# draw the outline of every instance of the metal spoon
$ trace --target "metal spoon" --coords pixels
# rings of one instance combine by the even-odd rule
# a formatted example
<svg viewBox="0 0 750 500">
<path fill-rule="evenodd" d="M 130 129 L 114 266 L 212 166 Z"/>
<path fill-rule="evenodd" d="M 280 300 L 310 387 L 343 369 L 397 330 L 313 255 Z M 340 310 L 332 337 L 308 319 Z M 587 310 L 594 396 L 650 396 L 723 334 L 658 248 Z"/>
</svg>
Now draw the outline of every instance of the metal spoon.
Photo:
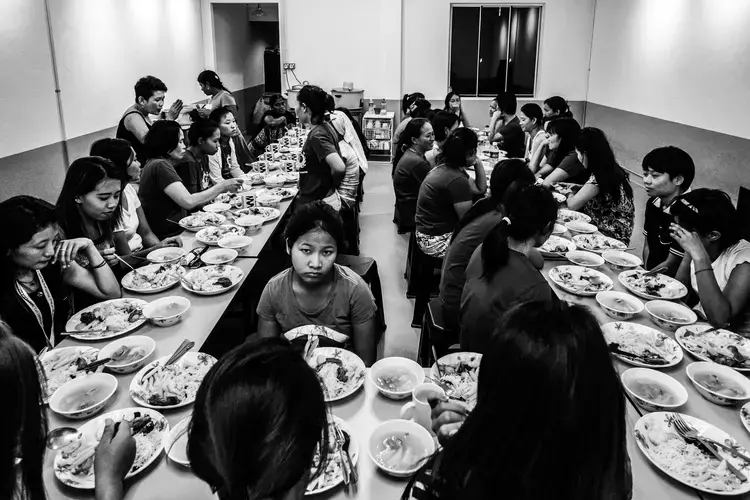
<svg viewBox="0 0 750 500">
<path fill-rule="evenodd" d="M 46 447 L 52 450 L 57 450 L 63 448 L 76 440 L 79 433 L 77 429 L 70 427 L 59 427 L 48 432 L 46 439 Z"/>
</svg>

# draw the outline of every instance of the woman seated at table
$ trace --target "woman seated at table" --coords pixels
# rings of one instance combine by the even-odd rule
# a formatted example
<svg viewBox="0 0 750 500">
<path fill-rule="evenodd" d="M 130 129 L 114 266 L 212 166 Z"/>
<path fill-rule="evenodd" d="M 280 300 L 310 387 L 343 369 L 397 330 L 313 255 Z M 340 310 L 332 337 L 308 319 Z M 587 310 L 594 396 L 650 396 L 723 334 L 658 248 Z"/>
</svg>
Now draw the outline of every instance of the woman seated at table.
<svg viewBox="0 0 750 500">
<path fill-rule="evenodd" d="M 119 221 L 115 221 L 113 232 L 113 237 L 116 253 L 132 265 L 140 265 L 144 262 L 142 258 L 155 249 L 170 246 L 182 246 L 182 240 L 178 237 L 166 238 L 162 241 L 152 232 L 142 208 L 136 189 L 132 183 L 135 182 L 133 174 L 140 178 L 140 165 L 136 159 L 134 150 L 128 142 L 122 139 L 105 138 L 95 142 L 91 147 L 90 154 L 110 160 L 120 170 L 122 175 L 129 178 L 130 182 L 126 184 L 120 197 L 120 205 L 121 211 Z M 85 203 L 81 203 L 81 217 L 85 217 L 90 212 L 84 209 Z"/>
<path fill-rule="evenodd" d="M 671 226 L 672 236 L 686 252 L 675 277 L 696 294 L 699 301 L 696 310 L 707 319 L 712 326 L 729 328 L 738 333 L 750 338 L 750 243 L 741 237 L 742 228 L 747 227 L 747 221 L 740 220 L 729 196 L 720 190 L 701 188 L 682 195 L 673 205 L 671 211 L 677 222 Z"/>
<path fill-rule="evenodd" d="M 373 296 L 368 286 L 358 275 L 348 268 L 335 263 L 339 249 L 343 244 L 343 228 L 340 216 L 325 203 L 319 201 L 299 206 L 290 218 L 284 234 L 293 266 L 272 278 L 264 288 L 257 309 L 259 318 L 258 333 L 263 337 L 277 337 L 283 334 L 290 340 L 294 340 L 302 335 L 291 330 L 304 325 L 321 325 L 331 330 L 317 333 L 321 336 L 321 343 L 350 348 L 369 366 L 375 362 L 377 338 L 375 317 L 376 308 Z"/>
<path fill-rule="evenodd" d="M 445 256 L 440 283 L 440 297 L 444 313 L 443 317 L 449 330 L 458 331 L 461 297 L 466 278 L 465 271 L 471 257 L 475 250 L 485 239 L 488 233 L 496 226 L 501 223 L 504 213 L 502 202 L 508 187 L 513 183 L 520 185 L 529 185 L 534 183 L 535 177 L 522 160 L 516 159 L 501 160 L 492 171 L 490 182 L 490 196 L 477 201 L 461 220 L 452 235 L 449 248 Z M 544 264 L 539 254 L 540 263 Z"/>
<path fill-rule="evenodd" d="M 434 135 L 432 125 L 425 118 L 417 118 L 410 121 L 402 133 L 393 161 L 394 169 L 392 179 L 396 201 L 396 209 L 399 215 L 400 224 L 405 228 L 414 228 L 414 219 L 420 187 L 431 168 L 425 157 L 425 153 L 432 149 Z"/>
<path fill-rule="evenodd" d="M 160 238 L 181 234 L 182 229 L 177 223 L 192 210 L 212 200 L 222 192 L 237 192 L 242 184 L 242 179 L 224 179 L 212 187 L 202 192 L 190 193 L 176 169 L 176 165 L 182 160 L 185 149 L 184 136 L 178 123 L 170 121 L 158 121 L 152 128 L 146 137 L 146 144 L 151 157 L 142 171 L 139 194 L 144 212 L 154 233 Z"/>
<path fill-rule="evenodd" d="M 438 162 L 438 156 L 442 153 L 442 149 L 445 142 L 450 134 L 459 127 L 459 117 L 454 113 L 444 111 L 440 111 L 432 118 L 431 123 L 435 138 L 433 147 L 425 153 L 425 158 L 429 164 L 430 168 L 434 168 Z"/>
<path fill-rule="evenodd" d="M 579 159 L 575 149 L 576 143 L 581 133 L 581 129 L 577 121 L 571 118 L 560 118 L 548 123 L 547 128 L 547 142 L 551 155 L 546 165 L 537 172 L 537 177 L 544 179 L 544 185 L 549 187 L 558 182 L 564 182 L 583 185 L 589 178 L 585 168 Z"/>
<path fill-rule="evenodd" d="M 508 311 L 492 334 L 480 365 L 476 406 L 469 416 L 461 403 L 442 401 L 432 410 L 433 428 L 444 447 L 427 461 L 411 481 L 402 498 L 415 500 L 500 498 L 523 499 L 629 500 L 632 496 L 632 477 L 627 447 L 626 403 L 619 378 L 611 362 L 609 350 L 597 320 L 585 307 L 558 302 L 525 302 Z M 512 408 L 507 405 L 508 397 L 513 400 Z"/>
<path fill-rule="evenodd" d="M 445 142 L 439 165 L 428 173 L 419 190 L 415 220 L 416 224 L 416 239 L 420 249 L 429 256 L 441 258 L 445 255 L 451 235 L 460 220 L 471 208 L 474 197 L 483 195 L 486 190 L 486 175 L 480 163 L 476 164 L 476 156 L 478 140 L 476 135 L 471 129 L 461 128 L 453 132 Z M 465 171 L 466 167 L 474 164 L 476 181 L 472 180 Z"/>
<path fill-rule="evenodd" d="M 291 127 L 297 123 L 295 115 L 286 109 L 286 101 L 282 95 L 275 94 L 270 97 L 270 104 L 271 108 L 262 115 L 260 122 L 257 126 L 258 131 L 253 140 L 248 143 L 249 152 L 255 158 L 259 158 L 265 152 L 268 145 L 279 142 L 281 138 L 285 136 L 289 127 Z"/>
<path fill-rule="evenodd" d="M 543 106 L 543 114 L 545 121 L 551 121 L 562 118 L 573 118 L 573 115 L 566 100 L 560 96 L 552 96 L 544 101 Z"/>
<path fill-rule="evenodd" d="M 255 339 L 239 346 L 223 356 L 205 377 L 197 393 L 189 434 L 188 455 L 192 470 L 216 492 L 219 500 L 258 499 L 301 500 L 310 481 L 323 472 L 319 469 L 312 472 L 314 452 L 319 448 L 326 450 L 335 437 L 328 434 L 328 413 L 318 376 L 301 355 L 283 339 Z"/>
<path fill-rule="evenodd" d="M 219 145 L 219 150 L 213 155 L 209 157 L 209 175 L 213 184 L 217 185 L 224 179 L 241 178 L 244 174 L 237 160 L 236 146 L 233 139 L 240 136 L 241 134 L 236 122 L 234 114 L 226 107 L 220 107 L 211 112 L 209 119 L 219 125 L 220 134 Z"/>
<path fill-rule="evenodd" d="M 86 238 L 63 239 L 59 231 L 57 214 L 54 206 L 40 199 L 27 196 L 16 196 L 0 203 L 0 300 L 0 315 L 22 339 L 29 343 L 36 352 L 56 345 L 73 310 L 70 290 L 74 289 L 100 300 L 119 298 L 121 294 L 120 286 L 112 271 L 91 240 Z M 85 268 L 77 262 L 78 255 L 86 258 L 88 264 Z"/>
<path fill-rule="evenodd" d="M 238 107 L 234 98 L 231 93 L 224 85 L 215 71 L 205 70 L 199 74 L 197 80 L 203 93 L 209 97 L 206 105 L 198 109 L 201 116 L 207 118 L 213 110 L 224 106 L 234 114 L 238 112 Z"/>
<path fill-rule="evenodd" d="M 605 134 L 598 128 L 586 127 L 582 131 L 576 143 L 576 150 L 582 164 L 590 176 L 587 182 L 575 193 L 568 198 L 567 207 L 572 210 L 580 211 L 591 217 L 592 221 L 603 235 L 628 243 L 633 230 L 635 213 L 632 190 L 627 172 L 618 164 Z"/>
<path fill-rule="evenodd" d="M 509 188 L 503 200 L 504 214 L 502 221 L 491 230 L 484 241 L 473 254 L 466 269 L 466 282 L 463 289 L 460 308 L 461 350 L 484 353 L 489 343 L 493 327 L 504 312 L 517 302 L 536 301 L 553 302 L 558 300 L 556 295 L 530 258 L 535 248 L 543 244 L 551 235 L 557 216 L 557 204 L 549 190 L 543 187 L 516 183 Z"/>
<path fill-rule="evenodd" d="M 451 90 L 446 96 L 444 101 L 445 105 L 443 110 L 455 115 L 458 119 L 458 126 L 470 128 L 471 126 L 462 108 L 461 100 L 461 96 L 457 93 Z"/>
<path fill-rule="evenodd" d="M 183 156 L 175 166 L 175 168 L 188 192 L 194 194 L 203 192 L 211 188 L 212 184 L 210 177 L 209 158 L 219 152 L 220 131 L 218 125 L 209 119 L 199 118 L 191 124 L 188 133 L 188 140 L 189 144 Z"/>
<path fill-rule="evenodd" d="M 516 95 L 511 92 L 501 92 L 496 97 L 497 109 L 492 118 L 489 129 L 490 133 L 489 137 L 491 142 L 497 143 L 498 147 L 506 152 L 508 158 L 524 158 L 525 137 L 520 124 L 519 118 L 515 115 L 517 107 Z"/>
<path fill-rule="evenodd" d="M 536 103 L 527 103 L 521 107 L 521 110 L 518 116 L 521 127 L 526 137 L 526 145 L 524 157 L 530 164 L 536 156 L 542 156 L 543 152 L 541 146 L 546 138 L 546 135 L 543 126 L 543 117 L 542 110 Z"/>
<path fill-rule="evenodd" d="M 426 118 L 424 116 L 431 107 L 431 104 L 425 100 L 425 95 L 419 92 L 416 92 L 411 94 L 405 94 L 402 99 L 401 108 L 402 121 L 397 125 L 392 137 L 392 142 L 394 146 L 399 143 L 401 134 L 408 123 L 413 118 L 419 117 Z M 417 100 L 420 103 L 417 105 Z"/>
<path fill-rule="evenodd" d="M 0 436 L 0 459 L 4 465 L 0 470 L 0 498 L 22 500 L 43 500 L 47 498 L 44 485 L 43 469 L 45 460 L 47 428 L 47 407 L 41 404 L 44 388 L 39 376 L 40 367 L 33 350 L 12 332 L 6 323 L 0 322 L 0 385 L 0 396 L 5 405 L 2 430 Z M 131 435 L 130 424 L 125 420 L 116 428 L 113 420 L 107 419 L 101 440 L 94 453 L 95 495 L 97 500 L 119 500 L 123 498 L 123 481 L 134 461 L 136 453 L 136 443 Z"/>
</svg>

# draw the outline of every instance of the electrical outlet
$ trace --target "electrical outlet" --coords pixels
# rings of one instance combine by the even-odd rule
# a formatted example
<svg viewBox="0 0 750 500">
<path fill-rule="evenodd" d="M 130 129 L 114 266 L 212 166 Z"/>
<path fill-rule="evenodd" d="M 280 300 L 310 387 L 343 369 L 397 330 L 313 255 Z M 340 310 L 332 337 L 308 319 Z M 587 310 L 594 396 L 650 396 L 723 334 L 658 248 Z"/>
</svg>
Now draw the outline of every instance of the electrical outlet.
<svg viewBox="0 0 750 500">
<path fill-rule="evenodd" d="M 292 62 L 287 63 L 287 64 L 290 70 L 292 70 L 296 69 L 296 63 Z"/>
<path fill-rule="evenodd" d="M 289 64 L 287 63 L 283 63 L 283 70 L 288 70 L 289 68 Z"/>
</svg>

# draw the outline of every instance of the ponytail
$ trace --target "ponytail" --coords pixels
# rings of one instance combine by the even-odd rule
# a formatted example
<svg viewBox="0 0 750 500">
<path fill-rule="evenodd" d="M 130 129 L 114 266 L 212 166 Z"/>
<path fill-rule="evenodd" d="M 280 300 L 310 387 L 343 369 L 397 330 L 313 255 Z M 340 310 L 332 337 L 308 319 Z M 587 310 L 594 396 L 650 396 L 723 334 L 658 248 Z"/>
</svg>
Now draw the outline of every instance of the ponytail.
<svg viewBox="0 0 750 500">
<path fill-rule="evenodd" d="M 500 269 L 506 265 L 509 259 L 510 251 L 508 241 L 507 229 L 512 223 L 506 215 L 501 222 L 492 229 L 486 238 L 482 246 L 481 255 L 483 269 L 482 272 L 482 278 L 487 278 L 489 281 Z"/>
<path fill-rule="evenodd" d="M 311 122 L 314 126 L 330 119 L 330 114 L 328 109 L 327 98 L 328 94 L 324 90 L 319 87 L 311 85 L 306 85 L 298 92 L 297 101 L 302 104 L 306 105 L 311 112 Z"/>
<path fill-rule="evenodd" d="M 425 95 L 419 92 L 417 92 L 410 94 L 405 94 L 402 99 L 401 110 L 402 114 L 406 114 L 410 109 L 411 106 L 419 99 L 425 99 Z"/>
<path fill-rule="evenodd" d="M 209 70 L 205 70 L 198 75 L 197 81 L 200 83 L 205 84 L 211 87 L 218 88 L 229 92 L 220 79 L 217 73 L 213 71 Z"/>
<path fill-rule="evenodd" d="M 478 139 L 476 134 L 473 130 L 466 128 L 458 128 L 449 135 L 444 144 L 440 157 L 440 161 L 454 168 L 462 168 L 466 166 L 466 160 L 471 152 L 476 151 L 478 144 Z"/>
</svg>

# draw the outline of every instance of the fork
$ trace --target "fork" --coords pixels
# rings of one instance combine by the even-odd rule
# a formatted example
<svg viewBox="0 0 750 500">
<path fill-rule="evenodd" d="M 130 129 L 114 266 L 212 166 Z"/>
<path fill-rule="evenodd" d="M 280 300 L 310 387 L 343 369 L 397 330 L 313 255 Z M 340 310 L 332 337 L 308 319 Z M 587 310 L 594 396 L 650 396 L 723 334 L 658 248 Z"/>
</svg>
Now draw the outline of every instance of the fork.
<svg viewBox="0 0 750 500">
<path fill-rule="evenodd" d="M 339 450 L 339 457 L 341 461 L 341 467 L 344 480 L 344 484 L 347 486 L 350 484 L 351 480 L 349 473 L 349 465 L 347 461 L 346 456 L 344 452 L 344 439 L 338 426 L 334 424 L 334 430 L 336 442 L 338 446 Z"/>
<path fill-rule="evenodd" d="M 129 268 L 136 274 L 137 274 L 142 277 L 147 277 L 147 275 L 143 274 L 131 265 L 118 255 L 114 254 L 115 257 Z"/>
<path fill-rule="evenodd" d="M 665 265 L 661 267 L 655 268 L 650 271 L 643 273 L 642 276 L 653 276 L 662 272 L 668 269 Z"/>
<path fill-rule="evenodd" d="M 742 482 L 746 482 L 748 478 L 726 459 L 718 453 L 712 442 L 707 439 L 700 436 L 699 432 L 684 420 L 680 414 L 672 413 L 672 422 L 675 429 L 685 440 L 692 441 L 697 441 L 700 443 L 707 449 L 719 460 L 726 463 L 729 470 Z"/>
</svg>

